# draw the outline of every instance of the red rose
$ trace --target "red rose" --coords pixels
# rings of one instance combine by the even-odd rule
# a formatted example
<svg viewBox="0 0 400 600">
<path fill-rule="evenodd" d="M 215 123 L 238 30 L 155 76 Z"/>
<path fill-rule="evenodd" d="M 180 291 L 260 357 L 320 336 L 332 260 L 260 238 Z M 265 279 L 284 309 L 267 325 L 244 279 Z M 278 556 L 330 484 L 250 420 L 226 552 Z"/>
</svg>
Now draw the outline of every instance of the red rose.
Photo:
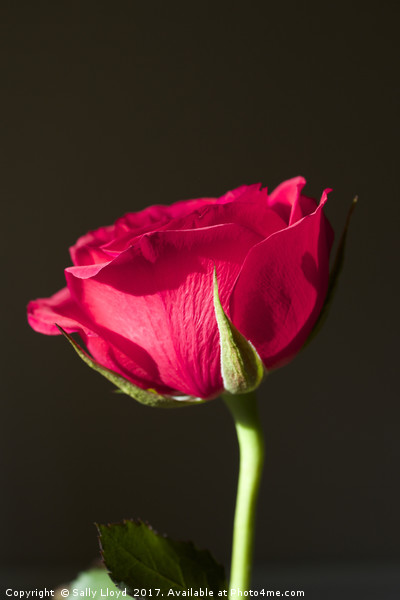
<svg viewBox="0 0 400 600">
<path fill-rule="evenodd" d="M 242 335 L 253 344 L 267 369 L 283 366 L 299 351 L 307 339 L 319 315 L 327 292 L 329 276 L 329 256 L 333 238 L 332 230 L 323 212 L 328 190 L 324 191 L 320 204 L 300 193 L 306 181 L 299 177 L 283 183 L 269 195 L 259 185 L 243 186 L 218 198 L 206 198 L 175 203 L 171 206 L 152 206 L 140 212 L 125 215 L 112 226 L 100 228 L 81 237 L 71 249 L 72 266 L 65 270 L 67 286 L 50 298 L 31 301 L 28 307 L 28 321 L 36 331 L 47 334 L 59 334 L 56 323 L 67 332 L 78 332 L 95 361 L 144 389 L 153 389 L 162 394 L 213 398 L 224 389 L 221 372 L 219 335 L 213 301 L 213 274 L 215 266 L 220 298 L 224 311 Z"/>
</svg>

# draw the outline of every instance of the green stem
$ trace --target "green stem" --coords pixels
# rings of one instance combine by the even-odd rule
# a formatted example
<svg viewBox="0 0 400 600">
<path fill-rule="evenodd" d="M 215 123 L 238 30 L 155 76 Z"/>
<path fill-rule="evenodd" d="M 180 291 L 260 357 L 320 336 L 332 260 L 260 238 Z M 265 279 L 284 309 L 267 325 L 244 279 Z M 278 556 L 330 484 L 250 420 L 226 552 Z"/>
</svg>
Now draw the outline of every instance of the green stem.
<svg viewBox="0 0 400 600">
<path fill-rule="evenodd" d="M 240 465 L 233 533 L 232 557 L 229 590 L 238 588 L 242 591 L 248 591 L 250 586 L 255 527 L 256 506 L 262 470 L 264 455 L 264 440 L 258 413 L 256 394 L 252 393 L 241 395 L 224 394 L 223 398 L 234 419 L 240 451 Z"/>
</svg>

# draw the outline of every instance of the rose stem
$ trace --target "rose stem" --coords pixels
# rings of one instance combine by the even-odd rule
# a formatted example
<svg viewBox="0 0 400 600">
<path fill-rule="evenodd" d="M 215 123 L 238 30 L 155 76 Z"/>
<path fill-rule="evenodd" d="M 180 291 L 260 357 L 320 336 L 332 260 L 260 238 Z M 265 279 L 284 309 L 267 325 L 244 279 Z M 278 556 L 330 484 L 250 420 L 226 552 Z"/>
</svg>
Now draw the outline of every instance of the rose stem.
<svg viewBox="0 0 400 600">
<path fill-rule="evenodd" d="M 229 589 L 238 588 L 243 591 L 249 590 L 251 574 L 255 527 L 256 506 L 264 458 L 264 439 L 258 413 L 257 400 L 255 392 L 241 395 L 224 394 L 223 398 L 233 417 L 236 429 L 240 454 L 240 463 L 233 534 L 231 569 Z"/>
</svg>

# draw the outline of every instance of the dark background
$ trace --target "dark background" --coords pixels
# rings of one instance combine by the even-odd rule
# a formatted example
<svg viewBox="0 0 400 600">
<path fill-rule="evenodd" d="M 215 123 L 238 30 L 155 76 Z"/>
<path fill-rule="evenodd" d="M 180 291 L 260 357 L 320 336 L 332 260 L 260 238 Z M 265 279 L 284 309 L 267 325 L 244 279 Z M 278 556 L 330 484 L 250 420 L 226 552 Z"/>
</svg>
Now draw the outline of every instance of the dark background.
<svg viewBox="0 0 400 600">
<path fill-rule="evenodd" d="M 123 1 L 113 2 L 4 2 L 0 10 L 1 102 L 2 300 L 2 334 L 1 560 L 8 568 L 30 566 L 36 568 L 73 564 L 84 568 L 98 553 L 93 521 L 106 522 L 141 516 L 159 530 L 208 548 L 228 566 L 238 460 L 234 429 L 221 401 L 177 412 L 144 408 L 127 397 L 114 395 L 111 385 L 83 365 L 64 340 L 35 334 L 26 324 L 25 307 L 29 299 L 50 295 L 64 285 L 63 268 L 70 264 L 67 249 L 85 231 L 110 223 L 125 212 L 199 196 L 217 196 L 238 185 L 260 181 L 271 189 L 283 180 L 301 174 L 308 178 L 307 193 L 319 198 L 323 187 L 333 187 L 326 212 L 339 233 L 354 194 L 361 198 L 351 226 L 345 267 L 327 325 L 313 343 L 288 366 L 270 376 L 258 393 L 267 440 L 266 465 L 260 498 L 255 563 L 398 564 L 400 556 L 400 414 L 398 392 L 398 230 L 399 220 L 398 17 L 395 1 L 356 5 L 312 2 L 183 3 Z"/>
</svg>

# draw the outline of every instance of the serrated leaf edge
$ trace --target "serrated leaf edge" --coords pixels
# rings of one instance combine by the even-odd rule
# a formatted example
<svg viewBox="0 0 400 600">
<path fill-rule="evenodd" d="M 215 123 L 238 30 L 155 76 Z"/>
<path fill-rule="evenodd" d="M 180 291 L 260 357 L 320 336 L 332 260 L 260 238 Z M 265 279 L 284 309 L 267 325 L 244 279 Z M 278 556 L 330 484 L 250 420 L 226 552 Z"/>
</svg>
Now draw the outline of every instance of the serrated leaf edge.
<svg viewBox="0 0 400 600">
<path fill-rule="evenodd" d="M 115 526 L 126 526 L 131 523 L 137 526 L 142 526 L 148 529 L 156 536 L 170 542 L 189 546 L 196 552 L 205 555 L 215 563 L 215 564 L 223 573 L 225 581 L 225 587 L 227 590 L 227 582 L 225 578 L 225 574 L 224 567 L 215 560 L 209 550 L 205 549 L 199 549 L 192 541 L 174 540 L 166 534 L 161 534 L 149 523 L 141 519 L 124 519 L 123 521 L 110 523 L 104 525 L 95 523 L 98 533 L 98 539 L 103 562 L 107 569 L 109 575 L 113 582 L 121 589 L 131 589 L 129 585 L 123 582 L 117 581 L 112 575 L 104 556 L 104 550 L 102 542 L 102 529 L 110 529 Z M 187 589 L 187 585 L 185 584 L 175 582 L 154 569 L 158 576 L 161 576 L 168 584 L 172 584 L 180 587 L 182 591 Z M 128 554 L 147 569 L 151 571 L 152 569 L 128 551 L 123 548 L 124 552 Z M 184 578 L 179 561 L 178 561 L 178 566 L 182 576 L 182 582 Z"/>
</svg>

